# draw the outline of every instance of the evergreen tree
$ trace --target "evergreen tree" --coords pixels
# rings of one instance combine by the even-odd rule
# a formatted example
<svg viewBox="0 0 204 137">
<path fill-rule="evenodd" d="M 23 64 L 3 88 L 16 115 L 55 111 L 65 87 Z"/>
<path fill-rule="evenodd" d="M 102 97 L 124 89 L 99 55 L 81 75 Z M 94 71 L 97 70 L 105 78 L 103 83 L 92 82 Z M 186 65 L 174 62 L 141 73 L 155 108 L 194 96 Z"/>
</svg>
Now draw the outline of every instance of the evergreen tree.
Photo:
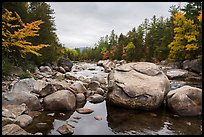
<svg viewBox="0 0 204 137">
<path fill-rule="evenodd" d="M 21 17 L 22 21 L 26 23 L 27 22 L 29 22 L 28 15 L 28 2 L 2 2 L 2 15 L 4 11 L 4 9 L 6 9 L 14 13 L 15 12 Z"/>
<path fill-rule="evenodd" d="M 41 43 L 45 43 L 51 45 L 39 51 L 42 55 L 43 54 L 47 56 L 38 57 L 38 58 L 32 56 L 31 58 L 38 64 L 41 62 L 50 62 L 55 61 L 62 57 L 63 55 L 63 51 L 62 44 L 59 43 L 59 40 L 55 32 L 56 29 L 54 21 L 54 17 L 52 15 L 54 14 L 54 10 L 52 9 L 51 9 L 50 5 L 44 2 L 30 2 L 29 9 L 30 20 L 41 20 L 45 22 L 41 27 L 41 30 L 39 31 L 40 37 L 37 39 L 32 38 L 31 40 L 36 44 Z"/>
</svg>

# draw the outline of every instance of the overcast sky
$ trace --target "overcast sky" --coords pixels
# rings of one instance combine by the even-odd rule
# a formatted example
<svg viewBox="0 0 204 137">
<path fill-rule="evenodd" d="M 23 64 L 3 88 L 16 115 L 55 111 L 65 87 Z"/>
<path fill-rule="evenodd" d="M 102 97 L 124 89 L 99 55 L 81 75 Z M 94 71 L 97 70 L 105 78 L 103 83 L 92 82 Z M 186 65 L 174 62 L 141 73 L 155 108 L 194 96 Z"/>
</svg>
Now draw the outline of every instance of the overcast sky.
<svg viewBox="0 0 204 137">
<path fill-rule="evenodd" d="M 145 18 L 150 19 L 155 15 L 158 19 L 162 15 L 165 19 L 170 16 L 170 12 L 168 12 L 170 6 L 175 5 L 180 5 L 184 7 L 185 3 L 175 2 L 48 2 L 51 6 L 51 7 L 55 12 L 54 16 L 55 18 L 55 22 L 57 31 L 56 32 L 61 43 L 68 47 L 72 49 L 78 47 L 93 47 L 95 42 L 96 43 L 99 41 L 100 37 L 110 34 L 114 28 L 116 34 L 119 35 L 122 33 L 126 35 L 128 31 L 135 27 L 137 28 L 139 25 L 143 23 Z"/>
</svg>

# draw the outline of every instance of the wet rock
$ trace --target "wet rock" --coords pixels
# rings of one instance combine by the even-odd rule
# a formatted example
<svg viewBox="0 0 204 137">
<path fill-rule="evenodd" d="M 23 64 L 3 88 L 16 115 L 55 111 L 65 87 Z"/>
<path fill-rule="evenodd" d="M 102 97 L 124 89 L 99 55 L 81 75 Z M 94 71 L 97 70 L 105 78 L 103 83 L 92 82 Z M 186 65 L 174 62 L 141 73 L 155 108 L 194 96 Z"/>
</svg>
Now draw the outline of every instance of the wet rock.
<svg viewBox="0 0 204 137">
<path fill-rule="evenodd" d="M 83 93 L 79 93 L 77 94 L 76 95 L 76 99 L 77 103 L 85 102 L 85 98 L 86 99 L 84 94 Z"/>
<path fill-rule="evenodd" d="M 4 126 L 8 124 L 15 124 L 16 123 L 16 119 L 4 117 L 2 117 L 2 126 Z"/>
<path fill-rule="evenodd" d="M 89 90 L 88 89 L 85 93 L 85 97 L 88 98 L 90 96 L 95 94 L 95 91 Z"/>
<path fill-rule="evenodd" d="M 31 135 L 33 134 L 29 133 L 20 127 L 19 125 L 15 124 L 8 124 L 2 127 L 2 135 Z"/>
<path fill-rule="evenodd" d="M 91 81 L 91 79 L 89 78 L 84 78 L 83 76 L 79 76 L 78 79 L 78 80 L 83 82 L 86 83 L 90 83 Z"/>
<path fill-rule="evenodd" d="M 73 93 L 69 90 L 60 90 L 56 92 L 49 95 L 45 97 L 43 101 L 44 109 L 46 110 L 50 110 L 54 111 L 54 110 L 58 111 L 62 110 L 60 111 L 67 110 L 73 110 L 76 104 L 76 99 L 74 93 Z"/>
<path fill-rule="evenodd" d="M 22 68 L 15 66 L 11 66 L 10 71 L 10 75 L 12 75 L 19 76 L 23 74 L 24 72 L 22 69 Z"/>
<path fill-rule="evenodd" d="M 10 83 L 9 81 L 2 81 L 2 92 L 9 92 L 10 90 L 10 88 L 9 88 L 11 84 Z"/>
<path fill-rule="evenodd" d="M 33 118 L 37 117 L 42 113 L 39 111 L 26 111 L 25 114 L 26 114 Z"/>
<path fill-rule="evenodd" d="M 195 72 L 200 73 L 202 72 L 202 61 L 201 61 L 197 59 L 193 60 L 185 60 L 183 63 L 183 69 L 184 69 Z"/>
<path fill-rule="evenodd" d="M 56 79 L 60 81 L 65 79 L 65 74 L 58 72 L 57 73 L 55 76 L 55 80 Z"/>
<path fill-rule="evenodd" d="M 38 67 L 35 67 L 34 70 L 35 75 L 36 74 L 40 73 L 40 71 Z"/>
<path fill-rule="evenodd" d="M 91 90 L 95 90 L 94 91 L 98 88 L 100 87 L 100 83 L 97 81 L 93 81 L 88 84 L 88 88 Z"/>
<path fill-rule="evenodd" d="M 69 67 L 67 66 L 63 66 L 63 68 L 64 68 L 66 72 L 70 72 L 71 71 Z"/>
<path fill-rule="evenodd" d="M 40 66 L 39 70 L 41 71 L 39 72 L 52 72 L 51 68 L 48 66 Z"/>
<path fill-rule="evenodd" d="M 39 93 L 44 87 L 48 85 L 49 84 L 45 81 L 41 80 L 36 80 L 35 84 L 34 85 L 34 91 L 32 92 L 37 93 Z"/>
<path fill-rule="evenodd" d="M 202 89 L 197 88 L 186 85 L 184 86 L 174 90 L 172 90 L 167 94 L 166 101 L 169 108 L 176 114 L 183 116 L 197 116 L 202 114 Z"/>
<path fill-rule="evenodd" d="M 175 69 L 182 69 L 183 67 L 182 62 L 169 62 L 167 65 L 167 66 L 172 68 Z"/>
<path fill-rule="evenodd" d="M 103 96 L 105 92 L 102 88 L 97 88 L 96 91 L 97 94 L 99 94 Z"/>
<path fill-rule="evenodd" d="M 49 124 L 45 123 L 40 122 L 42 123 L 38 123 L 37 122 L 36 127 L 40 129 L 45 128 L 49 127 L 48 126 L 48 125 Z"/>
<path fill-rule="evenodd" d="M 77 102 L 76 105 L 76 109 L 79 108 L 83 108 L 85 106 L 86 102 L 86 101 L 82 102 Z"/>
<path fill-rule="evenodd" d="M 49 84 L 43 88 L 39 93 L 40 97 L 44 97 L 53 93 L 56 92 L 56 88 L 51 84 Z"/>
<path fill-rule="evenodd" d="M 99 61 L 98 61 L 97 65 L 100 66 L 102 66 L 105 70 L 106 73 L 109 73 L 115 66 L 113 62 L 109 60 L 101 60 Z"/>
<path fill-rule="evenodd" d="M 98 76 L 93 76 L 91 79 L 91 81 L 97 81 L 101 84 L 106 84 L 106 81 L 104 77 L 100 75 L 96 75 Z"/>
<path fill-rule="evenodd" d="M 108 90 L 108 85 L 102 84 L 101 87 L 104 91 L 105 94 Z"/>
<path fill-rule="evenodd" d="M 102 117 L 100 116 L 95 116 L 94 118 L 97 120 L 102 120 Z"/>
<path fill-rule="evenodd" d="M 69 59 L 60 59 L 58 62 L 58 66 L 63 66 L 63 67 L 67 66 L 69 69 L 70 71 L 72 68 L 73 64 L 71 60 Z"/>
<path fill-rule="evenodd" d="M 59 69 L 58 70 L 59 72 L 64 74 L 65 73 L 66 73 L 65 69 L 61 66 L 57 68 Z"/>
<path fill-rule="evenodd" d="M 32 117 L 31 117 L 28 115 L 24 114 L 19 116 L 16 118 L 16 120 L 19 126 L 23 128 L 27 126 L 33 121 Z"/>
<path fill-rule="evenodd" d="M 97 66 L 103 66 L 103 62 L 105 62 L 103 60 L 99 60 L 97 63 Z"/>
<path fill-rule="evenodd" d="M 82 118 L 79 116 L 73 116 L 73 118 L 78 120 Z"/>
<path fill-rule="evenodd" d="M 24 104 L 18 105 L 8 105 L 2 106 L 2 116 L 8 118 L 14 118 L 14 119 L 21 115 L 23 113 L 27 110 L 26 104 L 22 103 Z"/>
<path fill-rule="evenodd" d="M 167 65 L 168 63 L 168 61 L 167 60 L 163 60 L 159 63 L 162 65 Z"/>
<path fill-rule="evenodd" d="M 99 94 L 95 94 L 90 96 L 87 98 L 87 102 L 88 101 L 92 103 L 99 103 L 103 102 L 105 98 L 101 95 Z"/>
<path fill-rule="evenodd" d="M 8 92 L 10 93 L 3 94 L 2 99 L 2 104 L 6 105 L 10 104 L 21 105 L 23 103 L 24 103 L 28 106 L 28 110 L 37 110 L 41 109 L 41 105 L 39 100 L 37 96 L 33 94 L 25 92 Z"/>
<path fill-rule="evenodd" d="M 22 79 L 15 83 L 12 87 L 10 92 L 28 92 L 29 93 L 34 90 L 34 85 L 36 81 L 34 78 L 25 78 L 27 79 Z"/>
<path fill-rule="evenodd" d="M 188 72 L 188 75 L 185 79 L 185 81 L 189 81 L 196 82 L 194 81 L 201 82 L 202 80 L 202 75 L 199 74 L 194 72 Z"/>
<path fill-rule="evenodd" d="M 33 135 L 43 135 L 43 133 L 39 132 L 38 132 Z"/>
<path fill-rule="evenodd" d="M 66 72 L 65 75 L 66 78 L 71 80 L 75 80 L 73 81 L 79 80 L 73 75 L 74 74 L 70 72 Z"/>
<path fill-rule="evenodd" d="M 54 113 L 50 113 L 46 115 L 50 116 L 54 116 L 56 114 Z"/>
<path fill-rule="evenodd" d="M 187 82 L 182 81 L 174 80 L 170 80 L 170 90 L 173 90 L 181 87 L 187 84 L 185 83 Z"/>
<path fill-rule="evenodd" d="M 84 83 L 80 81 L 76 81 L 70 86 L 71 90 L 72 88 L 76 94 L 79 93 L 85 93 L 86 91 L 86 87 L 82 84 Z"/>
<path fill-rule="evenodd" d="M 138 62 L 134 63 L 130 63 L 124 64 L 116 68 L 109 74 L 108 79 L 108 85 L 109 90 L 106 97 L 107 101 L 111 103 L 116 105 L 134 109 L 152 110 L 158 108 L 162 103 L 166 94 L 168 93 L 170 86 L 169 80 L 168 79 L 161 69 L 155 64 L 147 62 Z"/>
<path fill-rule="evenodd" d="M 43 77 L 45 76 L 40 73 L 36 74 L 35 73 L 35 78 L 40 79 L 45 78 Z"/>
<path fill-rule="evenodd" d="M 39 94 L 40 97 L 43 97 L 50 94 L 54 93 L 56 91 L 55 87 L 51 84 L 49 84 L 49 83 L 42 80 L 37 80 L 34 86 L 34 91 L 33 92 L 37 94 Z"/>
<path fill-rule="evenodd" d="M 67 82 L 66 80 L 60 81 L 56 79 L 52 79 L 50 82 L 50 84 L 54 86 L 56 91 L 61 90 L 67 89 L 70 90 L 71 88 L 70 89 L 71 83 L 72 82 Z"/>
<path fill-rule="evenodd" d="M 167 74 L 166 74 L 169 79 L 180 78 L 182 78 L 187 77 L 188 73 L 188 71 L 180 69 L 169 69 L 171 70 L 167 70 Z"/>
<path fill-rule="evenodd" d="M 74 133 L 74 131 L 73 127 L 68 124 L 63 124 L 65 125 L 60 126 L 57 130 L 59 133 L 63 135 L 68 134 L 70 135 Z"/>
<path fill-rule="evenodd" d="M 77 112 L 81 114 L 89 114 L 95 111 L 89 108 L 79 108 L 75 110 L 77 111 Z"/>
</svg>

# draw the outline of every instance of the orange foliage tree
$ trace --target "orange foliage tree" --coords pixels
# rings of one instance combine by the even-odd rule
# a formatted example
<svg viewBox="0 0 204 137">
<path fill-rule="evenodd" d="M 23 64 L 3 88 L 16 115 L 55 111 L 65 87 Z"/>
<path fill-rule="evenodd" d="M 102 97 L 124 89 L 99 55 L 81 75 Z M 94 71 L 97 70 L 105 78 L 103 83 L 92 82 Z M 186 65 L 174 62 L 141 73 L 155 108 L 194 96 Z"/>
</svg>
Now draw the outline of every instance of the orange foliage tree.
<svg viewBox="0 0 204 137">
<path fill-rule="evenodd" d="M 15 12 L 15 16 L 10 10 L 9 12 L 6 8 L 5 11 L 2 15 L 2 48 L 3 52 L 6 52 L 9 56 L 9 53 L 11 57 L 13 53 L 20 54 L 22 58 L 25 58 L 28 53 L 30 53 L 34 54 L 38 56 L 41 56 L 41 54 L 37 52 L 39 50 L 44 47 L 50 46 L 47 44 L 41 44 L 34 46 L 31 42 L 27 41 L 27 38 L 30 37 L 39 36 L 38 32 L 40 28 L 39 25 L 43 23 L 43 21 L 39 20 L 30 23 L 26 23 L 26 24 L 22 21 L 20 16 Z"/>
</svg>

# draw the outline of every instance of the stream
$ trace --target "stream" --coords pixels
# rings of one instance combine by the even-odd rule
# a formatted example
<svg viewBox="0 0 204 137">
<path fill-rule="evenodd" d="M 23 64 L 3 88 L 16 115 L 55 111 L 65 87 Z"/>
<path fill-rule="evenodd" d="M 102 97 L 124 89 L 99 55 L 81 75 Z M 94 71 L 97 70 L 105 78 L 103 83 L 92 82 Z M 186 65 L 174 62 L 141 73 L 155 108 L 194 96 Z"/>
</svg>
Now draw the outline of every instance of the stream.
<svg viewBox="0 0 204 137">
<path fill-rule="evenodd" d="M 109 104 L 105 101 L 95 104 L 91 103 L 87 101 L 84 106 L 90 108 L 94 110 L 94 112 L 87 114 L 81 114 L 75 111 L 69 112 L 53 112 L 45 111 L 41 112 L 38 116 L 34 118 L 31 124 L 24 129 L 31 133 L 41 132 L 44 135 L 61 135 L 57 130 L 62 125 L 67 123 L 74 126 L 74 131 L 73 135 L 202 135 L 202 117 L 181 117 L 172 113 L 163 105 L 158 109 L 154 111 L 150 111 L 132 110 L 116 107 Z M 104 75 L 107 79 L 108 73 L 105 73 L 103 68 L 94 64 L 86 63 L 81 65 L 88 65 L 84 68 L 88 68 L 77 72 L 73 72 L 76 77 L 83 76 L 89 78 L 93 77 L 95 75 Z M 171 80 L 171 89 L 176 89 L 182 85 L 179 85 L 182 81 Z M 202 81 L 197 83 L 193 82 L 187 84 L 196 87 L 202 88 Z M 97 120 L 93 117 L 98 116 L 102 117 L 102 120 Z"/>
</svg>

